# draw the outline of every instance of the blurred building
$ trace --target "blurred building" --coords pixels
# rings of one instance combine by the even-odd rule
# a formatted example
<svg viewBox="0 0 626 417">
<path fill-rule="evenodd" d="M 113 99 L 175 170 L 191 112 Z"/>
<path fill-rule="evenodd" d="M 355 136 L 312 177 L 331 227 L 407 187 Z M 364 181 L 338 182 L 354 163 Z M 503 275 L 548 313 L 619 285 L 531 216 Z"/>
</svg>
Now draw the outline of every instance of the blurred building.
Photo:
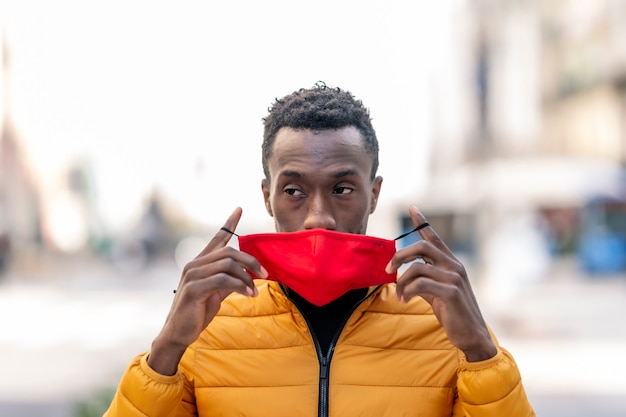
<svg viewBox="0 0 626 417">
<path fill-rule="evenodd" d="M 541 150 L 545 152 L 599 158 L 620 163 L 626 162 L 625 120 L 626 106 L 626 2 L 610 0 L 578 1 L 562 1 L 540 2 L 540 14 L 542 49 L 542 73 L 541 86 L 544 121 L 543 138 Z"/>
<path fill-rule="evenodd" d="M 8 266 L 9 262 L 17 251 L 26 250 L 41 243 L 39 204 L 38 196 L 24 158 L 22 143 L 11 113 L 9 72 L 10 66 L 8 45 L 3 35 L 0 48 L 2 49 L 0 56 L 2 60 L 0 67 L 2 83 L 0 93 L 1 98 L 0 119 L 0 272 Z"/>
<path fill-rule="evenodd" d="M 551 262 L 561 256 L 578 255 L 587 232 L 593 229 L 613 233 L 611 224 L 597 216 L 593 225 L 586 224 L 588 203 L 602 198 L 620 202 L 624 199 L 624 166 L 626 156 L 626 2 L 611 0 L 466 0 L 457 10 L 451 25 L 450 58 L 433 84 L 434 138 L 430 185 L 419 195 L 420 206 L 455 251 L 476 262 L 481 278 L 498 277 L 514 269 L 520 281 L 544 278 L 549 273 Z M 621 246 L 626 255 L 626 233 L 624 229 Z M 403 217 L 402 222 L 407 225 L 411 221 Z"/>
<path fill-rule="evenodd" d="M 0 168 L 0 272 L 11 263 L 22 266 L 38 264 L 43 254 L 69 254 L 88 255 L 94 252 L 110 259 L 116 263 L 143 267 L 149 259 L 161 256 L 173 256 L 173 241 L 179 238 L 180 230 L 187 226 L 178 213 L 180 209 L 165 195 L 160 195 L 157 202 L 153 197 L 143 208 L 138 206 L 136 216 L 115 230 L 104 222 L 98 208 L 98 191 L 96 185 L 93 160 L 87 154 L 78 152 L 60 164 L 58 169 L 44 171 L 37 169 L 28 148 L 29 140 L 21 134 L 17 117 L 12 105 L 16 97 L 11 94 L 11 67 L 10 44 L 5 33 L 0 33 L 1 52 L 0 73 Z M 58 137 L 52 131 L 47 144 L 52 149 L 55 145 L 52 139 Z M 127 204 L 141 206 L 140 202 L 131 201 Z"/>
</svg>

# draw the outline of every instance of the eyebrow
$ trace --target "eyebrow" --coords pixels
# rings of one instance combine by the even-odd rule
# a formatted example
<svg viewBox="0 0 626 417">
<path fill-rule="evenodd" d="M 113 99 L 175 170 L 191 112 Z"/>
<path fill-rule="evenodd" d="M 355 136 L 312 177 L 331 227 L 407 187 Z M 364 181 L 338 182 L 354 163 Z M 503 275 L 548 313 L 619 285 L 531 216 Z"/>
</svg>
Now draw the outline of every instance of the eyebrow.
<svg viewBox="0 0 626 417">
<path fill-rule="evenodd" d="M 332 174 L 332 178 L 340 178 L 352 175 L 357 175 L 357 170 L 349 168 L 344 170 L 338 171 Z M 279 176 L 282 176 L 294 178 L 301 178 L 304 176 L 301 172 L 290 170 L 286 170 L 279 173 Z"/>
<path fill-rule="evenodd" d="M 303 176 L 300 172 L 296 171 L 288 170 L 284 170 L 286 171 L 281 171 L 279 174 L 279 176 L 283 176 L 295 178 L 300 178 Z"/>
<path fill-rule="evenodd" d="M 345 170 L 334 173 L 333 176 L 335 178 L 339 178 L 357 174 L 357 171 L 354 169 L 345 169 Z"/>
</svg>

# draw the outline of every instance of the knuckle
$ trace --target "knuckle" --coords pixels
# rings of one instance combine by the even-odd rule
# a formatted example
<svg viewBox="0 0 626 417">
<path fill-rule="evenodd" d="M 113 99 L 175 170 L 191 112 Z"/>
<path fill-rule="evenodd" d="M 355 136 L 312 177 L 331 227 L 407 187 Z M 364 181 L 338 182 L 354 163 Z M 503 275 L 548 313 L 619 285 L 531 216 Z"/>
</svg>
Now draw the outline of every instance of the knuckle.
<svg viewBox="0 0 626 417">
<path fill-rule="evenodd" d="M 428 281 L 421 279 L 417 279 L 412 282 L 411 291 L 410 290 L 411 295 L 413 295 L 428 292 L 429 286 L 430 283 Z"/>
<path fill-rule="evenodd" d="M 221 267 L 220 269 L 231 274 L 236 274 L 241 268 L 239 264 L 234 259 L 230 258 L 224 258 L 221 262 Z"/>
<path fill-rule="evenodd" d="M 185 264 L 182 271 L 182 275 L 183 277 L 187 276 L 194 267 L 195 263 L 192 261 Z"/>
<path fill-rule="evenodd" d="M 423 240 L 420 240 L 414 244 L 417 249 L 423 250 L 431 245 L 430 244 L 427 240 L 421 239 Z"/>
<path fill-rule="evenodd" d="M 446 285 L 443 290 L 444 298 L 452 301 L 454 300 L 458 300 L 462 298 L 461 293 L 461 289 L 456 285 Z"/>
<path fill-rule="evenodd" d="M 427 266 L 428 265 L 417 261 L 412 263 L 411 264 L 407 269 L 407 271 L 410 275 L 414 276 L 417 276 L 422 275 L 423 269 L 423 268 Z"/>
<path fill-rule="evenodd" d="M 223 252 L 224 256 L 231 257 L 237 252 L 237 250 L 231 246 L 225 246 L 221 248 L 220 251 Z"/>
<path fill-rule="evenodd" d="M 456 287 L 462 288 L 466 285 L 467 281 L 467 277 L 464 269 L 462 265 L 456 265 L 447 270 L 447 281 Z"/>
<path fill-rule="evenodd" d="M 251 268 L 252 266 L 254 270 L 259 270 L 261 269 L 261 265 L 257 259 L 253 258 L 251 261 Z"/>
<path fill-rule="evenodd" d="M 214 276 L 214 282 L 217 287 L 222 288 L 226 287 L 229 284 L 230 278 L 227 274 L 223 273 L 218 273 L 218 274 Z"/>
<path fill-rule="evenodd" d="M 184 266 L 182 274 L 182 279 L 184 282 L 193 281 L 196 277 L 198 273 L 197 272 L 197 266 L 191 262 L 187 264 Z"/>
<path fill-rule="evenodd" d="M 190 281 L 192 282 L 188 282 L 185 286 L 185 290 L 190 293 L 193 294 L 194 294 L 198 293 L 201 283 L 198 281 Z"/>
<path fill-rule="evenodd" d="M 452 271 L 460 276 L 465 276 L 466 272 L 464 267 L 463 264 L 456 259 L 455 258 L 452 262 L 451 269 Z"/>
<path fill-rule="evenodd" d="M 455 273 L 449 273 L 449 281 L 455 289 L 456 288 L 460 288 L 463 284 L 463 280 L 461 276 L 459 274 Z"/>
<path fill-rule="evenodd" d="M 422 240 L 416 243 L 419 245 L 420 252 L 431 254 L 438 251 L 436 244 L 430 241 L 426 240 Z"/>
<path fill-rule="evenodd" d="M 184 296 L 188 297 L 195 298 L 197 297 L 201 290 L 199 281 L 192 281 L 185 284 L 181 292 Z"/>
</svg>

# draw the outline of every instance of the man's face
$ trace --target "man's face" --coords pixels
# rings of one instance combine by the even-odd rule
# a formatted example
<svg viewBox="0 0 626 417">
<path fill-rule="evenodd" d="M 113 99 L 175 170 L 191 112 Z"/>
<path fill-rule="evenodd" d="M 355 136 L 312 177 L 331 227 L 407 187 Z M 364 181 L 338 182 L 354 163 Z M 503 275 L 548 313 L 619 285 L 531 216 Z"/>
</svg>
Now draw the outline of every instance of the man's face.
<svg viewBox="0 0 626 417">
<path fill-rule="evenodd" d="M 262 180 L 262 189 L 268 213 L 275 218 L 276 232 L 291 232 L 306 229 L 320 228 L 350 233 L 365 234 L 368 218 L 375 209 L 382 181 L 381 177 L 371 178 L 373 159 L 366 151 L 359 131 L 353 127 L 346 127 L 336 130 L 325 130 L 314 132 L 310 130 L 297 130 L 290 128 L 283 128 L 277 133 L 268 163 L 270 178 Z"/>
</svg>

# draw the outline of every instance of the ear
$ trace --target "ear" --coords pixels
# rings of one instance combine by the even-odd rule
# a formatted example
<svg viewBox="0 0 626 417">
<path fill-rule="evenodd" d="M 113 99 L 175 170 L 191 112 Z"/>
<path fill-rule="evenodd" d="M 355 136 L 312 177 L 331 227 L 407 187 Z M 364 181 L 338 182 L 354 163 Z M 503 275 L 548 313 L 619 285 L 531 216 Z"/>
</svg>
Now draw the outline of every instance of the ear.
<svg viewBox="0 0 626 417">
<path fill-rule="evenodd" d="M 261 184 L 262 192 L 263 193 L 265 206 L 268 213 L 271 217 L 273 217 L 273 213 L 270 200 L 270 181 L 267 179 L 263 179 Z"/>
<path fill-rule="evenodd" d="M 381 190 L 383 178 L 381 176 L 377 176 L 372 182 L 372 192 L 370 206 L 370 214 L 372 214 L 375 210 L 377 206 L 377 203 L 379 195 Z"/>
</svg>

